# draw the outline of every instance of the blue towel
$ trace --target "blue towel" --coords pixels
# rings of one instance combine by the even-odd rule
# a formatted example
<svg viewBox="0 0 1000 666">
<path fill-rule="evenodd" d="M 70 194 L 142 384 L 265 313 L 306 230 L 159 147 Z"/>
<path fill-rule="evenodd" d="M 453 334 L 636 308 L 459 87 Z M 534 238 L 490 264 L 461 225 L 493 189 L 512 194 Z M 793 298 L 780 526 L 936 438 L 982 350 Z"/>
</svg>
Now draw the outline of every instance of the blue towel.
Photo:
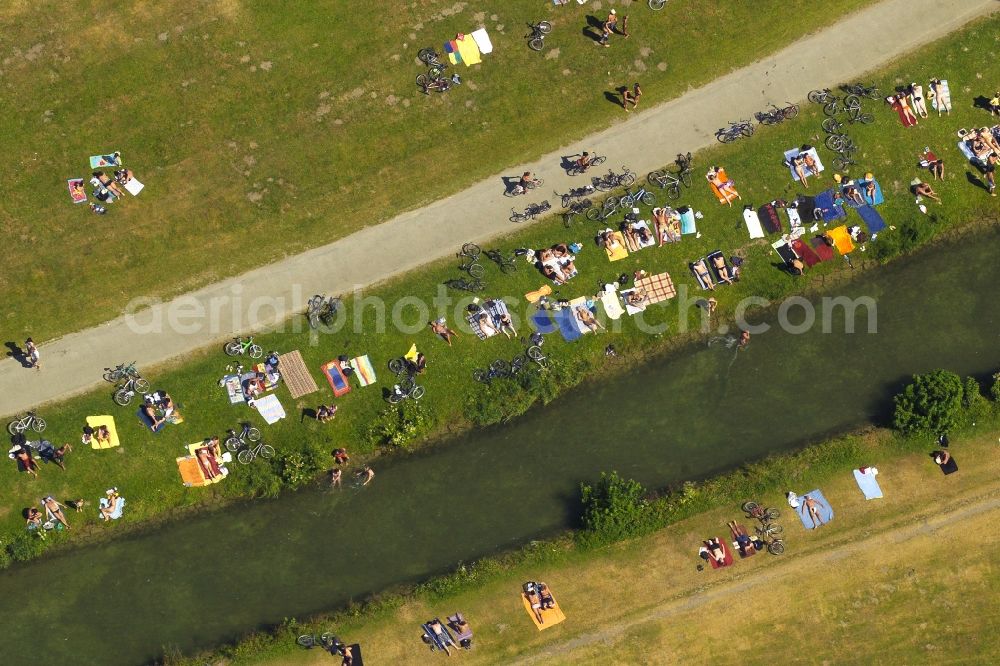
<svg viewBox="0 0 1000 666">
<path fill-rule="evenodd" d="M 853 473 L 859 487 L 864 494 L 866 500 L 883 498 L 883 494 L 876 477 L 870 473 L 863 474 L 856 468 Z"/>
<path fill-rule="evenodd" d="M 886 227 L 885 223 L 879 212 L 872 207 L 866 205 L 857 209 L 857 211 L 867 225 L 870 233 L 873 235 L 878 233 Z"/>
<path fill-rule="evenodd" d="M 533 328 L 543 335 L 551 333 L 558 329 L 558 328 L 552 321 L 548 310 L 536 310 L 530 317 L 530 321 L 532 328 Z"/>
<path fill-rule="evenodd" d="M 846 213 L 841 205 L 834 205 L 834 194 L 832 190 L 826 190 L 815 197 L 815 202 L 816 208 L 820 209 L 824 223 L 835 221 L 846 217 Z"/>
<path fill-rule="evenodd" d="M 820 490 L 814 490 L 799 496 L 801 504 L 799 508 L 793 510 L 798 514 L 803 526 L 807 529 L 814 529 L 812 521 L 805 506 L 805 497 L 807 496 L 815 500 L 819 503 L 818 510 L 822 524 L 826 524 L 832 520 L 834 515 L 830 505 Z"/>
<path fill-rule="evenodd" d="M 144 425 L 155 433 L 157 433 L 166 425 L 167 421 L 165 420 L 159 424 L 156 428 L 153 428 L 153 423 L 141 407 L 136 414 Z"/>
<path fill-rule="evenodd" d="M 110 519 L 115 520 L 120 519 L 123 513 L 123 509 L 126 503 L 124 497 L 118 497 L 116 506 L 114 512 L 109 515 Z M 109 503 L 107 498 L 101 498 L 99 504 L 101 509 L 107 507 Z M 98 516 L 101 516 L 100 511 Z"/>
<path fill-rule="evenodd" d="M 694 213 L 689 207 L 680 214 L 681 228 L 681 234 L 691 234 L 697 232 L 696 225 L 696 221 Z"/>
<path fill-rule="evenodd" d="M 874 197 L 869 197 L 867 193 L 867 188 L 868 180 L 863 181 L 859 181 L 858 185 L 861 191 L 862 196 L 869 205 L 876 206 L 884 203 L 884 197 L 880 185 L 877 180 L 873 180 L 875 191 Z"/>
<path fill-rule="evenodd" d="M 553 316 L 564 339 L 568 342 L 575 340 L 582 336 L 582 332 L 577 324 L 578 320 L 573 309 L 569 307 L 553 312 Z"/>
</svg>

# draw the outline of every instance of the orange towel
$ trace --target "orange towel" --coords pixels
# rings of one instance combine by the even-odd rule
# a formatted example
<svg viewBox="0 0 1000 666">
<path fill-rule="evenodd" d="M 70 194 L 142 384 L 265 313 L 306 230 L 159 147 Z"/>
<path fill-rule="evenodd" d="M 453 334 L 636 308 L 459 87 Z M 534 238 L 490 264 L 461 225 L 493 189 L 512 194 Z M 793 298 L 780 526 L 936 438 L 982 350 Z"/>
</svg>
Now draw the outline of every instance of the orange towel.
<svg viewBox="0 0 1000 666">
<path fill-rule="evenodd" d="M 721 204 L 728 204 L 738 197 L 738 191 L 733 187 L 728 188 L 728 190 L 732 194 L 728 197 L 720 191 L 713 181 L 709 181 L 711 189 Z M 723 183 L 729 180 L 729 178 L 724 169 L 720 168 L 718 171 L 718 180 Z"/>
</svg>

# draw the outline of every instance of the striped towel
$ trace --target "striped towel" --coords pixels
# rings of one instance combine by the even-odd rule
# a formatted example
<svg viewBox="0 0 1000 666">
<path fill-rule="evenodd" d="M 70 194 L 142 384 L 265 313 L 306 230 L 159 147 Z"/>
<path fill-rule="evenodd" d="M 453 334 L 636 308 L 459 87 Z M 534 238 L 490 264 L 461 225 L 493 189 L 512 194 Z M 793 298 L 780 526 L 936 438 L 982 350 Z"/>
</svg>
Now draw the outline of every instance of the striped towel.
<svg viewBox="0 0 1000 666">
<path fill-rule="evenodd" d="M 361 387 L 369 386 L 376 383 L 376 373 L 367 354 L 351 359 L 347 364 L 353 368 L 356 376 Z"/>
</svg>

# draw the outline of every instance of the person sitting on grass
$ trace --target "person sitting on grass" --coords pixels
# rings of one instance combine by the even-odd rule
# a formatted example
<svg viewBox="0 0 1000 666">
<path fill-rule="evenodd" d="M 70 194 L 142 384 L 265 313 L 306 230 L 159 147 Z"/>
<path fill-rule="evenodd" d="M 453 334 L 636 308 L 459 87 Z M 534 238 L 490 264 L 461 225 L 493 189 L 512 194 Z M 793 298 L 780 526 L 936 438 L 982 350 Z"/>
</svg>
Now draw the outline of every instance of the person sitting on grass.
<svg viewBox="0 0 1000 666">
<path fill-rule="evenodd" d="M 72 451 L 71 445 L 67 443 L 56 449 L 53 444 L 47 440 L 42 440 L 39 445 L 39 455 L 42 459 L 57 465 L 63 470 L 65 470 L 64 458 L 66 454 Z"/>
<path fill-rule="evenodd" d="M 547 263 L 540 263 L 539 265 L 542 273 L 546 278 L 554 282 L 558 285 L 563 285 L 565 282 L 563 275 L 557 264 Z"/>
<path fill-rule="evenodd" d="M 442 318 L 437 320 L 433 321 L 428 324 L 432 331 L 434 333 L 442 338 L 450 346 L 452 346 L 451 338 L 458 334 L 452 329 L 446 325 L 446 320 Z"/>
<path fill-rule="evenodd" d="M 646 302 L 647 298 L 645 290 L 641 289 L 635 289 L 626 295 L 626 302 L 633 307 L 641 307 Z"/>
<path fill-rule="evenodd" d="M 13 446 L 9 452 L 10 457 L 15 460 L 19 471 L 26 472 L 37 478 L 38 464 L 34 458 L 30 447 L 25 443 L 20 443 Z"/>
<path fill-rule="evenodd" d="M 513 337 L 517 337 L 517 332 L 513 325 L 511 318 L 508 314 L 504 313 L 499 316 L 498 321 L 500 330 L 509 340 Z"/>
<path fill-rule="evenodd" d="M 26 510 L 25 514 L 26 526 L 28 530 L 37 530 L 43 528 L 43 517 L 41 512 L 35 507 L 31 507 Z"/>
<path fill-rule="evenodd" d="M 116 182 L 101 171 L 96 171 L 91 175 L 99 181 L 101 185 L 112 193 L 116 197 L 123 197 L 124 192 L 117 182 Z"/>
<path fill-rule="evenodd" d="M 338 408 L 336 405 L 320 405 L 316 411 L 316 419 L 322 423 L 326 423 L 334 419 Z"/>
<path fill-rule="evenodd" d="M 118 507 L 118 503 L 121 498 L 117 488 L 117 487 L 106 490 L 106 497 L 99 510 L 102 518 L 106 522 L 111 521 Z"/>
<path fill-rule="evenodd" d="M 152 404 L 144 403 L 141 409 L 143 414 L 149 422 L 149 428 L 154 431 L 165 422 L 165 419 L 159 418 L 155 408 Z"/>
<path fill-rule="evenodd" d="M 265 390 L 264 378 L 262 373 L 255 373 L 255 375 L 247 380 L 244 392 L 245 397 L 248 401 L 255 399 L 261 395 Z"/>
<path fill-rule="evenodd" d="M 332 453 L 334 460 L 337 465 L 345 465 L 349 462 L 350 458 L 346 449 L 342 447 L 334 450 Z"/>
<path fill-rule="evenodd" d="M 604 329 L 603 325 L 597 320 L 589 309 L 583 306 L 577 306 L 575 310 L 576 318 L 582 323 L 591 331 L 595 332 L 599 329 Z"/>
<path fill-rule="evenodd" d="M 342 471 L 339 467 L 331 469 L 330 474 L 330 483 L 332 488 L 340 489 L 342 481 Z"/>
<path fill-rule="evenodd" d="M 941 200 L 931 187 L 918 178 L 914 178 L 910 183 L 912 191 L 917 198 L 918 204 L 921 197 L 927 197 L 936 201 L 939 205 L 942 204 Z"/>
</svg>

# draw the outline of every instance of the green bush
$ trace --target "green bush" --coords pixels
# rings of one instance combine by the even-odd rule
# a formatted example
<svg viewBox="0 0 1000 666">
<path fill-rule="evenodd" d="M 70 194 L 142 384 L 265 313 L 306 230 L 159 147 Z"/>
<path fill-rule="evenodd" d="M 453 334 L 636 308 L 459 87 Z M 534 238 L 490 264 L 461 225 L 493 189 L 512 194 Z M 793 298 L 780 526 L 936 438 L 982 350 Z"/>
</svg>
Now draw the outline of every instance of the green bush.
<svg viewBox="0 0 1000 666">
<path fill-rule="evenodd" d="M 660 502 L 653 503 L 646 499 L 646 491 L 638 481 L 622 479 L 616 472 L 602 473 L 601 480 L 595 485 L 581 484 L 582 528 L 578 538 L 584 545 L 595 546 L 614 542 L 648 533 L 663 525 L 663 506 Z"/>
<path fill-rule="evenodd" d="M 285 451 L 279 453 L 275 462 L 278 475 L 285 486 L 292 489 L 299 488 L 313 479 L 322 466 L 324 460 L 322 451 L 315 445 L 307 444 L 299 451 Z"/>
<path fill-rule="evenodd" d="M 996 372 L 992 377 L 993 381 L 992 385 L 990 389 L 990 393 L 992 398 L 995 402 L 1000 402 L 1000 372 Z"/>
<path fill-rule="evenodd" d="M 872 244 L 873 256 L 880 261 L 887 261 L 897 256 L 909 253 L 917 249 L 929 241 L 946 222 L 939 214 L 933 213 L 925 217 L 917 215 L 906 218 L 899 222 L 897 228 L 894 232 L 880 234 L 876 242 Z"/>
<path fill-rule="evenodd" d="M 963 397 L 964 391 L 962 381 L 958 375 L 944 370 L 939 370 L 921 375 L 914 375 L 913 382 L 895 397 L 894 427 L 905 434 L 925 433 L 938 434 L 947 432 L 960 423 L 963 413 Z"/>
<path fill-rule="evenodd" d="M 464 411 L 466 418 L 478 427 L 502 423 L 522 414 L 530 408 L 536 398 L 531 389 L 525 389 L 522 383 L 522 376 L 527 377 L 527 373 L 523 373 L 516 379 L 497 379 L 472 391 L 468 397 Z M 531 372 L 532 377 L 540 373 Z"/>
<path fill-rule="evenodd" d="M 405 448 L 414 441 L 427 434 L 434 426 L 433 413 L 418 400 L 404 400 L 396 405 L 390 405 L 363 430 L 362 439 L 372 448 L 384 447 L 395 448 Z"/>
<path fill-rule="evenodd" d="M 975 378 L 970 376 L 965 379 L 963 390 L 962 404 L 964 411 L 964 421 L 966 425 L 974 424 L 984 419 L 992 410 L 992 405 L 981 392 L 981 388 L 978 382 Z"/>
<path fill-rule="evenodd" d="M 268 461 L 259 458 L 248 465 L 238 465 L 227 483 L 233 483 L 228 489 L 238 496 L 249 496 L 253 498 L 267 497 L 272 498 L 279 496 L 283 480 L 275 473 L 275 465 Z"/>
<path fill-rule="evenodd" d="M 46 548 L 51 538 L 42 539 L 37 533 L 25 530 L 14 534 L 4 549 L 10 561 L 18 561 L 22 562 L 27 561 L 39 556 Z M 57 537 L 54 530 L 48 536 L 52 538 Z"/>
</svg>

